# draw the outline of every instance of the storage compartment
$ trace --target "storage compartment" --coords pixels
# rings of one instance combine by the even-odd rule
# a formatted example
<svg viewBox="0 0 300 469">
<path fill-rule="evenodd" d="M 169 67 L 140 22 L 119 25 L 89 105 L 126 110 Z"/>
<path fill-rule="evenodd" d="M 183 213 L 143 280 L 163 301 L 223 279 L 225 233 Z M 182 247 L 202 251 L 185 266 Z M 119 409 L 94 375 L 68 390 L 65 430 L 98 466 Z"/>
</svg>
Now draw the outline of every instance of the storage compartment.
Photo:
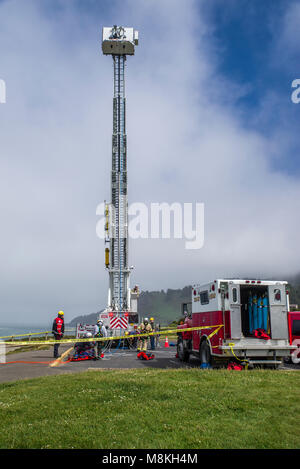
<svg viewBox="0 0 300 469">
<path fill-rule="evenodd" d="M 264 285 L 257 285 L 253 286 L 245 285 L 240 285 L 241 325 L 243 335 L 246 337 L 252 336 L 255 329 L 262 329 L 268 334 L 270 334 L 270 311 L 268 293 L 268 287 Z"/>
</svg>

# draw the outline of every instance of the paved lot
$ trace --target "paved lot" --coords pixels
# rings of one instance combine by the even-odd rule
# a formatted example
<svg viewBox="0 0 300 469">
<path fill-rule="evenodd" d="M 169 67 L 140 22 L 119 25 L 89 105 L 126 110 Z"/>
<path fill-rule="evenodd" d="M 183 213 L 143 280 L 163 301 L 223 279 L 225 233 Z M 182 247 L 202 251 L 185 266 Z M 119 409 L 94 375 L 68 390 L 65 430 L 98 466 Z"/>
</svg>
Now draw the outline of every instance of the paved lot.
<svg viewBox="0 0 300 469">
<path fill-rule="evenodd" d="M 32 352 L 13 353 L 6 356 L 6 364 L 0 364 L 0 382 L 7 382 L 22 379 L 39 377 L 51 375 L 55 375 L 85 371 L 89 369 L 110 369 L 159 368 L 163 369 L 195 367 L 199 367 L 199 360 L 195 357 L 191 357 L 188 364 L 180 362 L 176 357 L 176 347 L 164 348 L 162 343 L 161 347 L 154 351 L 155 359 L 147 361 L 138 360 L 136 351 L 117 349 L 112 349 L 106 352 L 104 358 L 96 361 L 92 360 L 62 363 L 60 366 L 54 367 L 48 366 L 53 360 L 53 349 Z M 300 365 L 285 365 L 281 368 L 287 369 L 300 370 Z M 61 345 L 59 351 L 60 355 L 71 346 L 67 345 Z"/>
<path fill-rule="evenodd" d="M 53 350 L 51 349 L 42 351 L 14 353 L 6 356 L 6 364 L 0 364 L 0 382 L 5 382 L 50 375 L 79 372 L 89 369 L 113 369 L 136 368 L 178 368 L 187 366 L 176 359 L 176 347 L 170 347 L 166 349 L 163 346 L 153 352 L 155 356 L 154 360 L 145 361 L 137 359 L 137 352 L 125 349 L 112 349 L 104 354 L 104 358 L 100 360 L 90 360 L 74 362 L 67 362 L 55 367 L 48 366 L 53 360 Z M 71 346 L 67 345 L 61 345 L 59 351 L 60 354 L 67 350 Z M 198 360 L 193 358 L 188 366 L 195 366 L 199 365 Z"/>
</svg>

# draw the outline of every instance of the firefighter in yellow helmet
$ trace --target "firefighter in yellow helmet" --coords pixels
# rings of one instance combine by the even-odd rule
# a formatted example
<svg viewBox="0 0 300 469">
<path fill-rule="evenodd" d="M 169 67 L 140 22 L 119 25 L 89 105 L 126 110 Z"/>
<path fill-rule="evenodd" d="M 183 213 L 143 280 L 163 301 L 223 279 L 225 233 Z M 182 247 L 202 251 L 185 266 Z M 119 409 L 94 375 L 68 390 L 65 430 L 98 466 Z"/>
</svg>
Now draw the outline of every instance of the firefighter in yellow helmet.
<svg viewBox="0 0 300 469">
<path fill-rule="evenodd" d="M 52 328 L 52 332 L 56 341 L 62 339 L 64 334 L 64 313 L 63 311 L 59 311 L 56 318 L 54 319 Z M 54 345 L 54 358 L 58 358 L 58 354 L 59 344 L 57 341 Z"/>
<path fill-rule="evenodd" d="M 150 336 L 150 338 L 151 350 L 155 350 L 155 337 L 156 339 L 155 335 L 154 335 Z M 150 325 L 152 329 L 152 332 L 156 332 L 155 323 L 154 319 L 152 316 L 150 319 Z"/>
<path fill-rule="evenodd" d="M 152 328 L 149 322 L 148 318 L 144 318 L 143 322 L 140 324 L 137 331 L 141 334 L 147 333 L 151 333 L 152 332 Z M 143 337 L 139 337 L 137 349 L 138 353 L 140 351 L 146 352 L 147 351 L 148 339 L 149 336 L 141 336 Z"/>
</svg>

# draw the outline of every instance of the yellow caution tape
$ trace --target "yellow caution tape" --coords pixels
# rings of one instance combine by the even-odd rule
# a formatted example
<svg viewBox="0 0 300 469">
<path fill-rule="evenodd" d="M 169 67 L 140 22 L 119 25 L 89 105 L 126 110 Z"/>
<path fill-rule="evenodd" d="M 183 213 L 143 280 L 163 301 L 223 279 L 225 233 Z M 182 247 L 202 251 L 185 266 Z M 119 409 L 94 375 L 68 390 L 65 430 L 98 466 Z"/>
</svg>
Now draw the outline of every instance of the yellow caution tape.
<svg viewBox="0 0 300 469">
<path fill-rule="evenodd" d="M 20 334 L 13 334 L 6 336 L 0 336 L 0 341 L 1 339 L 10 338 L 23 337 L 37 335 L 45 335 L 52 334 L 52 331 L 45 331 L 41 332 L 28 333 Z M 65 330 L 65 332 L 73 332 L 73 330 Z"/>
<path fill-rule="evenodd" d="M 233 343 L 229 343 L 228 346 L 229 346 L 233 356 L 239 361 L 245 363 L 245 368 L 248 369 L 248 367 L 249 361 L 246 359 L 240 359 L 235 353 L 233 349 L 233 348 L 235 344 Z"/>
<path fill-rule="evenodd" d="M 215 325 L 196 327 L 180 329 L 171 329 L 162 331 L 154 332 L 131 334 L 124 335 L 120 336 L 98 337 L 90 338 L 86 339 L 82 338 L 68 339 L 61 338 L 63 339 L 55 340 L 51 339 L 43 341 L 12 341 L 2 342 L 0 343 L 12 346 L 41 345 L 51 345 L 56 343 L 63 344 L 73 343 L 82 342 L 80 343 L 87 342 L 109 341 L 116 340 L 125 339 L 129 339 L 137 337 L 146 337 L 156 335 L 166 335 L 166 334 L 186 332 L 200 330 L 216 328 L 217 329 L 208 335 L 208 339 L 217 333 L 223 326 L 224 325 Z"/>
<path fill-rule="evenodd" d="M 223 326 L 223 323 L 222 325 L 216 326 L 210 326 L 212 327 L 216 327 L 218 328 L 206 337 L 209 339 L 219 331 Z"/>
</svg>

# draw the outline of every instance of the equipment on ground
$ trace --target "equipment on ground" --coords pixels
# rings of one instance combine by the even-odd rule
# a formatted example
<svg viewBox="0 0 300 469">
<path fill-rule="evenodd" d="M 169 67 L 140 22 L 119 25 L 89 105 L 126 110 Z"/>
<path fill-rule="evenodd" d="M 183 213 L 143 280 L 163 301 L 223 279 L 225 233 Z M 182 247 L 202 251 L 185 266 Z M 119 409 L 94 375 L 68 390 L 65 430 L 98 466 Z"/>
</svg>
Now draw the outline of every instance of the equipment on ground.
<svg viewBox="0 0 300 469">
<path fill-rule="evenodd" d="M 74 349 L 73 348 L 72 346 L 71 348 L 67 349 L 62 355 L 51 363 L 49 365 L 50 367 L 54 367 L 58 366 L 63 362 L 65 358 L 69 356 L 70 352 Z"/>
<path fill-rule="evenodd" d="M 141 360 L 151 360 L 155 358 L 154 354 L 145 353 L 144 351 L 140 351 L 137 355 L 137 358 Z"/>
<path fill-rule="evenodd" d="M 85 360 L 96 359 L 96 355 L 95 348 L 96 343 L 94 342 L 78 342 L 74 344 L 74 351 L 70 361 L 78 361 Z M 90 332 L 85 332 L 84 337 L 85 339 L 89 339 L 93 337 L 92 333 Z"/>
</svg>

